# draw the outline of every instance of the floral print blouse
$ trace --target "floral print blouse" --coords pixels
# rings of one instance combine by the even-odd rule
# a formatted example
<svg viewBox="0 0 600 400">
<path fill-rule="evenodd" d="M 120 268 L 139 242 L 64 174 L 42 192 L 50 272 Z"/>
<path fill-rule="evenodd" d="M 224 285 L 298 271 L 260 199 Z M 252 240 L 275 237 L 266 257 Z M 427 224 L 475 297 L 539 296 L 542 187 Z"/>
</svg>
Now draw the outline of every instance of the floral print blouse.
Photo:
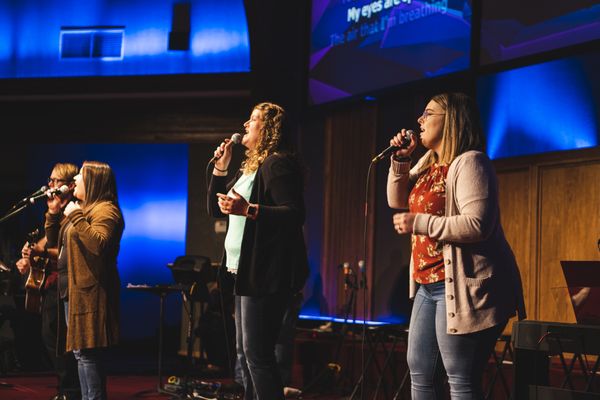
<svg viewBox="0 0 600 400">
<path fill-rule="evenodd" d="M 428 171 L 420 176 L 411 192 L 408 201 L 410 213 L 423 213 L 441 216 L 445 214 L 446 190 L 446 178 L 448 171 L 448 166 L 435 163 L 430 167 Z M 442 244 L 431 238 L 426 235 L 422 235 L 412 234 L 412 255 L 414 268 L 413 273 L 413 279 L 420 284 L 428 284 L 443 281 L 445 277 L 443 254 L 442 253 L 443 248 Z"/>
</svg>

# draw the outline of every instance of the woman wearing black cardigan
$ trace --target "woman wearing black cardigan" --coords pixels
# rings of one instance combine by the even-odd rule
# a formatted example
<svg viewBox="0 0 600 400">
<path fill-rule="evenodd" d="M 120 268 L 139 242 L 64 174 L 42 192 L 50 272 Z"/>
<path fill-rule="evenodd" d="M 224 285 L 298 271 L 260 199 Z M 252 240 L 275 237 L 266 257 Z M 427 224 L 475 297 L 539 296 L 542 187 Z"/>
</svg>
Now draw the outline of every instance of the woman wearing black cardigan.
<svg viewBox="0 0 600 400">
<path fill-rule="evenodd" d="M 299 162 L 287 147 L 285 112 L 280 106 L 272 103 L 261 103 L 255 106 L 249 119 L 244 125 L 246 132 L 241 143 L 247 148 L 246 157 L 234 178 L 229 183 L 227 177 L 231 157 L 233 142 L 226 139 L 214 152 L 216 160 L 208 192 L 208 208 L 212 216 L 229 218 L 223 265 L 230 273 L 235 274 L 235 311 L 237 355 L 242 367 L 246 400 L 256 399 L 260 400 L 283 399 L 283 387 L 275 356 L 275 347 L 285 312 L 292 305 L 293 295 L 303 288 L 308 272 L 308 265 L 302 227 L 304 222 L 305 212 L 303 197 L 303 173 Z"/>
</svg>

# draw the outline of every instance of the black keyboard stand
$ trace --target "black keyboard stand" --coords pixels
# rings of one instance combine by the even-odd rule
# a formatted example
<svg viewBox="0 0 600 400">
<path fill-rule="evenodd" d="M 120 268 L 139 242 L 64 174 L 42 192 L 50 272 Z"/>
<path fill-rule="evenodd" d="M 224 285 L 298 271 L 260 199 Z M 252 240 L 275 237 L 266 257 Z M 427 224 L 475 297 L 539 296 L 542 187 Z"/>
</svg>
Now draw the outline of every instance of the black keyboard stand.
<svg viewBox="0 0 600 400">
<path fill-rule="evenodd" d="M 365 384 L 366 377 L 371 366 L 374 365 L 376 370 L 376 374 L 379 378 L 376 384 L 372 398 L 374 399 L 378 398 L 379 391 L 383 388 L 385 398 L 389 397 L 387 391 L 388 387 L 385 383 L 386 372 L 390 366 L 395 363 L 394 356 L 397 347 L 402 341 L 406 341 L 408 332 L 405 326 L 392 324 L 377 326 L 369 326 L 366 331 L 366 335 L 365 340 L 369 348 L 369 356 L 366 362 L 359 378 L 350 396 L 350 400 L 359 399 L 360 393 L 364 394 L 364 390 L 360 387 Z M 385 356 L 382 367 L 377 359 L 377 354 L 380 350 Z M 405 379 L 403 379 L 395 395 L 397 396 L 402 390 L 405 384 Z M 391 368 L 392 372 L 391 374 L 393 381 L 397 380 L 394 373 L 395 368 Z M 387 343 L 392 343 L 388 351 Z"/>
</svg>

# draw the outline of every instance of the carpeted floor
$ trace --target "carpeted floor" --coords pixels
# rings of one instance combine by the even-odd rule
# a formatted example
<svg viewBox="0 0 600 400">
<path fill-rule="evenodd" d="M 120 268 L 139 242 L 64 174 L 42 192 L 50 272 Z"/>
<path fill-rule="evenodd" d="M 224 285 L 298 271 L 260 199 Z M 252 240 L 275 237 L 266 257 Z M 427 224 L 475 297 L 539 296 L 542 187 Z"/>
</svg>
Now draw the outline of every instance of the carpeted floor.
<svg viewBox="0 0 600 400">
<path fill-rule="evenodd" d="M 56 378 L 50 374 L 41 374 L 14 376 L 8 376 L 0 377 L 0 399 L 5 400 L 50 400 L 56 393 Z M 117 376 L 109 376 L 107 382 L 108 400 L 133 400 L 137 399 L 154 400 L 163 400 L 176 399 L 179 397 L 172 395 L 158 393 L 157 388 L 158 382 L 156 376 L 124 375 Z M 325 400 L 334 400 L 346 398 L 338 395 L 311 393 L 303 396 L 304 399 Z M 227 382 L 219 381 L 212 381 L 220 384 L 227 385 Z M 196 399 L 211 398 L 197 396 L 192 398 Z"/>
<path fill-rule="evenodd" d="M 50 374 L 44 375 L 18 376 L 9 376 L 0 378 L 0 399 L 7 400 L 50 400 L 56 393 L 56 378 Z M 155 377 L 151 376 L 110 376 L 107 380 L 109 399 L 114 400 L 139 399 L 156 400 L 166 400 L 172 396 L 158 394 L 156 390 L 157 386 L 157 381 Z"/>
</svg>

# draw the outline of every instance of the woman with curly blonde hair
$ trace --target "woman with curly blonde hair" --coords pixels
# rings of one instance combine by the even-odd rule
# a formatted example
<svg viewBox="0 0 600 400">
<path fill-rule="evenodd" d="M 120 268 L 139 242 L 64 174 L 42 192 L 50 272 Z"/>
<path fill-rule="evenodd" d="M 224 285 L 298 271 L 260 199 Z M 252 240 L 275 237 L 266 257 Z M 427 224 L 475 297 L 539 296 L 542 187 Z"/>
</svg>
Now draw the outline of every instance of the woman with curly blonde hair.
<svg viewBox="0 0 600 400">
<path fill-rule="evenodd" d="M 232 154 L 233 142 L 227 139 L 218 146 L 214 153 L 216 159 L 208 193 L 209 214 L 216 217 L 228 217 L 229 221 L 222 267 L 235 276 L 235 311 L 237 356 L 241 366 L 246 400 L 257 399 L 284 399 L 283 385 L 275 354 L 275 348 L 286 311 L 293 306 L 294 295 L 303 288 L 308 272 L 308 266 L 303 231 L 305 212 L 303 197 L 303 174 L 299 161 L 289 147 L 286 114 L 282 107 L 272 103 L 260 103 L 254 107 L 249 120 L 244 125 L 246 131 L 241 143 L 247 148 L 246 157 L 233 179 L 228 184 L 227 177 Z"/>
</svg>

